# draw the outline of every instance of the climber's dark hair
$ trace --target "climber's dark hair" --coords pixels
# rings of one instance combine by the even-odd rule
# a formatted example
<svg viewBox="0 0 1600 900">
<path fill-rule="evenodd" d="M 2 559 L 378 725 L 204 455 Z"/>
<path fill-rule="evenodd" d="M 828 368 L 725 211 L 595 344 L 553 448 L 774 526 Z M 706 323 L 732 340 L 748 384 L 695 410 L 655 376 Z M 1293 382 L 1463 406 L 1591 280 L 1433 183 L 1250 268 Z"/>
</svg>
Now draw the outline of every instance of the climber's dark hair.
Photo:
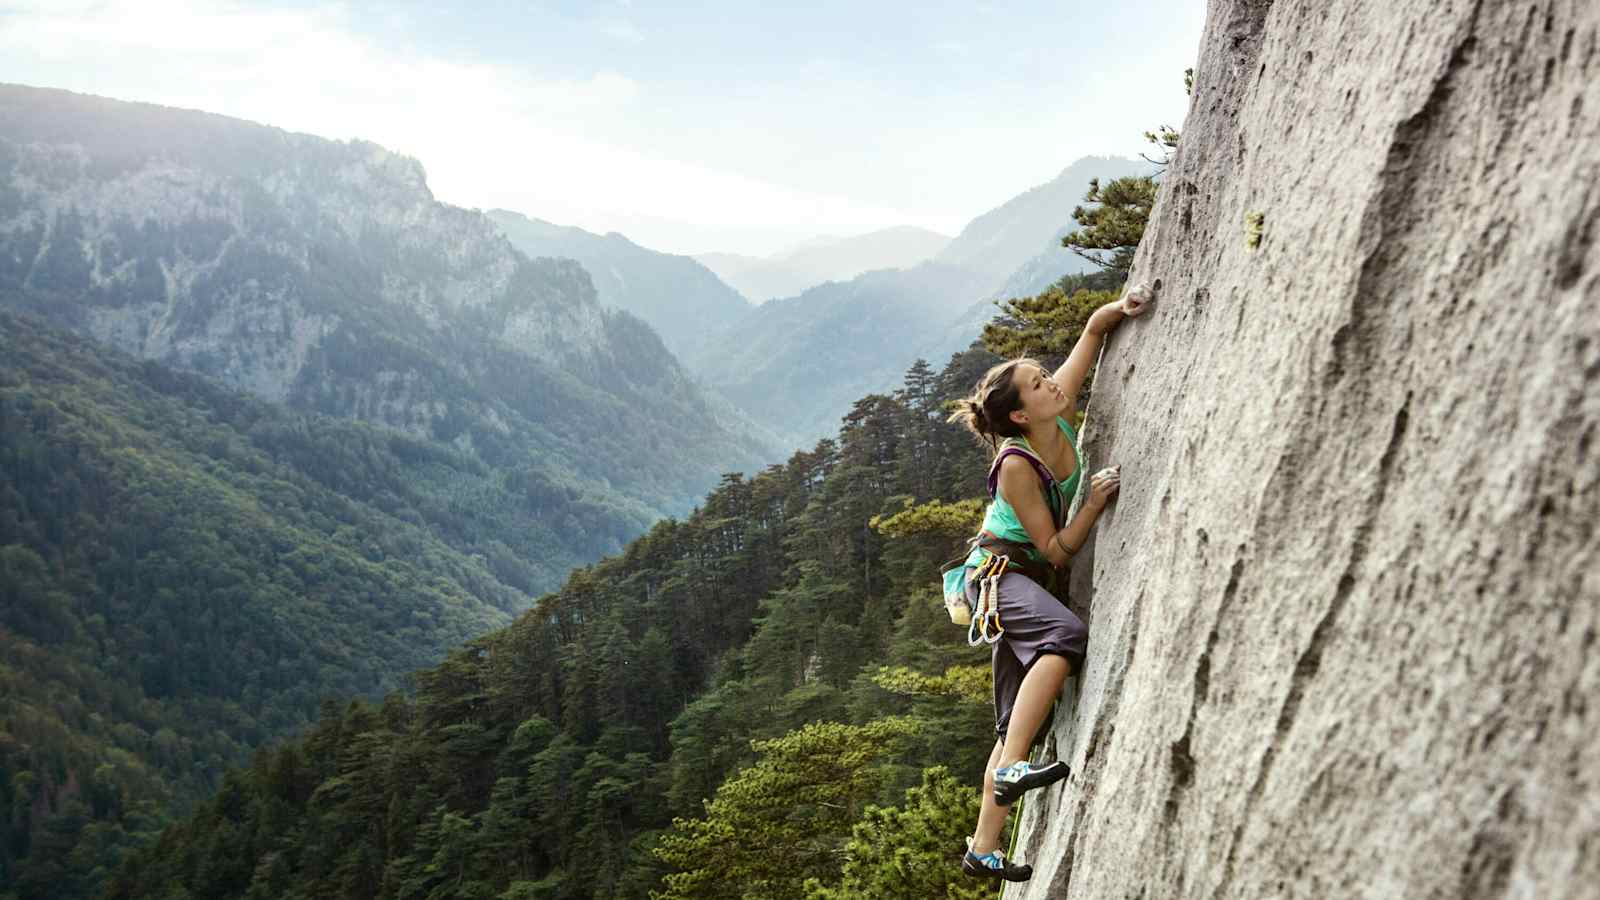
<svg viewBox="0 0 1600 900">
<path fill-rule="evenodd" d="M 972 394 L 956 401 L 956 410 L 949 417 L 948 421 L 961 424 L 995 450 L 1002 439 L 1023 434 L 1022 427 L 1010 418 L 1010 413 L 1020 407 L 1020 392 L 1014 381 L 1015 369 L 1024 364 L 1040 365 L 1035 359 L 1024 357 L 1003 362 L 992 367 L 979 379 Z"/>
</svg>

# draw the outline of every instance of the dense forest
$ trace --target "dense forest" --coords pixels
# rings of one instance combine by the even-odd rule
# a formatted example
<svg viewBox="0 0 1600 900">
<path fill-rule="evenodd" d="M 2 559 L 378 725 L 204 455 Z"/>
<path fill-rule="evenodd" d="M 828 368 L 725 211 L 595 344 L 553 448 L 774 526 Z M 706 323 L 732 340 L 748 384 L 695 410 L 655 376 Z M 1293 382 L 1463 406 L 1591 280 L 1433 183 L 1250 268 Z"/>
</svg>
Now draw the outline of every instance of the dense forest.
<svg viewBox="0 0 1600 900">
<path fill-rule="evenodd" d="M 729 476 L 689 518 L 663 521 L 619 556 L 584 569 L 508 628 L 479 638 L 416 677 L 416 693 L 327 706 L 305 739 L 261 752 L 186 824 L 172 828 L 116 875 L 110 896 L 647 897 L 680 860 L 705 859 L 713 865 L 667 896 L 803 896 L 807 878 L 823 891 L 842 879 L 838 849 L 850 833 L 908 802 L 974 813 L 976 794 L 968 787 L 988 750 L 989 710 L 950 668 L 986 662 L 945 619 L 929 574 L 973 518 L 985 468 L 983 448 L 945 422 L 944 399 L 966 390 L 996 357 L 978 347 L 955 357 L 941 373 L 919 362 L 894 396 L 868 396 L 855 405 L 838 436 L 750 478 Z M 930 501 L 953 505 L 955 525 L 893 527 L 909 518 L 927 522 Z M 794 853 L 774 854 L 733 846 L 746 839 L 780 841 Z M 942 822 L 938 848 L 941 864 L 961 842 Z M 821 786 L 794 767 L 826 769 Z M 943 888 L 952 866 L 927 872 Z"/>
<path fill-rule="evenodd" d="M 222 388 L 209 380 L 132 359 L 25 317 L 0 313 L 0 765 L 0 883 L 13 879 L 26 896 L 76 896 L 71 878 L 95 879 L 96 868 L 216 787 L 225 768 L 248 761 L 250 749 L 312 722 L 323 695 L 380 696 L 401 686 L 407 674 L 530 607 L 541 573 L 536 541 L 549 527 L 540 490 L 443 444 L 364 424 L 297 413 Z M 509 535 L 530 543 L 510 548 Z"/>
<path fill-rule="evenodd" d="M 14 898 L 91 896 L 109 881 L 114 896 L 636 897 L 862 895 L 861 883 L 903 883 L 907 896 L 972 896 L 973 886 L 949 885 L 949 855 L 970 823 L 989 726 L 985 657 L 944 621 L 931 573 L 976 522 L 985 451 L 944 420 L 946 403 L 999 357 L 975 345 L 938 372 L 918 361 L 896 393 L 860 399 L 837 436 L 749 478 L 730 474 L 687 519 L 662 521 L 618 556 L 581 570 L 508 627 L 474 639 L 527 602 L 517 556 L 492 537 L 537 509 L 514 483 L 471 457 L 380 428 L 288 412 L 151 363 L 134 361 L 25 318 L 4 317 L 5 573 L 4 834 L 5 873 Z M 259 751 L 184 823 L 153 835 L 250 748 L 305 721 L 317 698 L 330 695 L 304 738 Z M 1100 278 L 1066 279 L 1044 351 L 1070 345 Z M 1040 312 L 1021 300 L 1005 306 L 990 341 L 1037 331 Z M 466 645 L 401 688 L 396 674 L 461 641 Z M 905 882 L 908 853 L 923 876 Z"/>
</svg>

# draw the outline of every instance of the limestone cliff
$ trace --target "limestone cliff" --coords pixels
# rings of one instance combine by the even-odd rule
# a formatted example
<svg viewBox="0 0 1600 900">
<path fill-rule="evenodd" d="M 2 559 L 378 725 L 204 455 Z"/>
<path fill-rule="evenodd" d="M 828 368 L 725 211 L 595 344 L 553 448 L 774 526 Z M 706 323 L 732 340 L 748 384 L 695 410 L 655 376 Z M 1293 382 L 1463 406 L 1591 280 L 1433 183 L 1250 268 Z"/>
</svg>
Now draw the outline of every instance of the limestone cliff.
<svg viewBox="0 0 1600 900">
<path fill-rule="evenodd" d="M 1135 271 L 1165 281 L 1156 314 L 1122 326 L 1106 355 L 1089 410 L 1091 466 L 1121 463 L 1125 487 L 1073 578 L 1093 628 L 1087 664 L 1056 721 L 1049 751 L 1074 762 L 1076 776 L 1027 805 L 1018 850 L 1038 874 L 1008 898 L 1593 897 L 1600 882 L 1600 652 L 1600 501 L 1595 448 L 1600 416 L 1600 6 L 1587 2 L 1211 2 L 1189 115 Z"/>
<path fill-rule="evenodd" d="M 753 469 L 774 452 L 730 426 L 645 323 L 599 304 L 589 274 L 574 260 L 527 257 L 513 248 L 485 215 L 436 201 L 418 162 L 363 141 L 336 142 L 214 115 L 12 85 L 0 85 L 0 307 L 29 311 L 148 359 L 183 367 L 299 409 L 365 420 L 453 444 L 496 467 L 525 473 L 530 501 L 595 554 L 617 550 L 656 517 L 686 512 L 728 470 Z"/>
</svg>

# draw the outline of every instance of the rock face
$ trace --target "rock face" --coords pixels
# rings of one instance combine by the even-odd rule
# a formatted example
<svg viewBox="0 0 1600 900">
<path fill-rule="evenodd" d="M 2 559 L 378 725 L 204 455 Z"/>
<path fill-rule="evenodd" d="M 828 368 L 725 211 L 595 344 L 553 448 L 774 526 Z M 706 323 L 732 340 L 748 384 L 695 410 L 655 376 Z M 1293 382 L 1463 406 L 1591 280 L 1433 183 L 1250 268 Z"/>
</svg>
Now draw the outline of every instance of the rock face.
<svg viewBox="0 0 1600 900">
<path fill-rule="evenodd" d="M 1038 873 L 1008 898 L 1592 897 L 1600 880 L 1600 651 L 1600 469 L 1595 460 L 1600 414 L 1600 7 L 1592 3 L 1273 3 L 1213 1 L 1183 139 L 1137 261 L 1136 277 L 1162 277 L 1164 292 L 1154 316 L 1122 326 L 1106 355 L 1089 410 L 1090 466 L 1123 465 L 1123 495 L 1098 527 L 1093 558 L 1076 566 L 1073 593 L 1092 621 L 1088 661 L 1051 733 L 1049 752 L 1074 762 L 1075 778 L 1028 802 L 1017 851 Z"/>
</svg>

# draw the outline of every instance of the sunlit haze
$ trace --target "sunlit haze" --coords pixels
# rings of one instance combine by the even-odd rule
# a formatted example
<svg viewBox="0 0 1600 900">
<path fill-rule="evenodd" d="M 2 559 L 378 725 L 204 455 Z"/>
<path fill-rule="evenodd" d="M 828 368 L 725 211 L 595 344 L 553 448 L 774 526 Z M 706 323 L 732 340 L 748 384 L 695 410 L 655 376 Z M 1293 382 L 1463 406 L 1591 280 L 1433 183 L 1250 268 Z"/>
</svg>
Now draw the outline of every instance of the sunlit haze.
<svg viewBox="0 0 1600 900">
<path fill-rule="evenodd" d="M 437 198 L 467 207 L 502 207 L 595 231 L 621 231 L 640 243 L 665 251 L 767 253 L 817 235 L 857 233 L 892 225 L 916 225 L 953 235 L 968 219 L 1053 176 L 1083 155 L 1133 155 L 1145 149 L 1140 134 L 1160 124 L 1180 125 L 1186 108 L 1181 72 L 1193 64 L 1204 16 L 1202 3 L 870 4 L 827 2 L 779 7 L 744 3 L 665 5 L 494 2 L 463 11 L 426 3 L 257 3 L 133 0 L 0 0 L 0 80 L 197 109 L 334 138 L 365 138 L 421 160 Z"/>
</svg>

